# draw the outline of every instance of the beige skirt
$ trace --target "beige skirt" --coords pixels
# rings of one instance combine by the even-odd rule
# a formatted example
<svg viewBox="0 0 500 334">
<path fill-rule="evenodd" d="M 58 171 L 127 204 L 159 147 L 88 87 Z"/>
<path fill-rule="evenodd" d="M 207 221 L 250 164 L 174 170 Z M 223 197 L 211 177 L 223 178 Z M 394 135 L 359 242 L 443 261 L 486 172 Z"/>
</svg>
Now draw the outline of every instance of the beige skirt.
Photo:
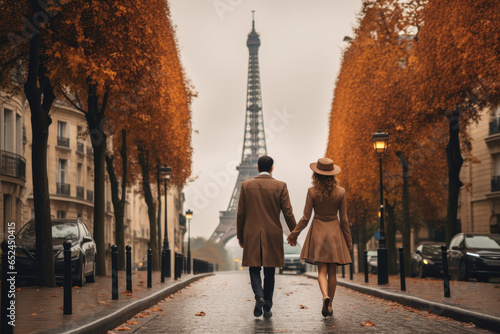
<svg viewBox="0 0 500 334">
<path fill-rule="evenodd" d="M 343 233 L 340 227 L 340 223 L 338 219 L 319 219 L 316 215 L 312 221 L 301 252 L 301 259 L 311 264 L 324 263 L 334 263 L 342 265 L 349 264 L 352 262 Z"/>
</svg>

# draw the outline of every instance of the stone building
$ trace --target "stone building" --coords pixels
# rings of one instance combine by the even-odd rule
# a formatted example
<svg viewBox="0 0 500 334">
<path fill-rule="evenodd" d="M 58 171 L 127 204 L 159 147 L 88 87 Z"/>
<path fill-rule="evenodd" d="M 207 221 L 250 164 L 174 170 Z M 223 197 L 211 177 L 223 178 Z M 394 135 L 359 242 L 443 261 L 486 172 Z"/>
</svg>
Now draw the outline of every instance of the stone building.
<svg viewBox="0 0 500 334">
<path fill-rule="evenodd" d="M 460 197 L 459 217 L 462 232 L 500 233 L 500 104 L 493 110 L 488 110 L 484 111 L 481 119 L 477 124 L 472 124 L 469 129 L 472 140 L 472 155 L 481 162 L 465 162 L 462 168 L 460 176 L 465 185 L 461 190 Z"/>
<path fill-rule="evenodd" d="M 49 129 L 49 134 L 47 155 L 49 192 L 52 218 L 74 218 L 81 217 L 93 233 L 94 186 L 93 179 L 94 170 L 92 147 L 87 131 L 87 124 L 84 114 L 63 101 L 55 101 L 51 109 L 52 124 Z M 0 118 L 1 122 L 0 139 L 0 201 L 0 222 L 1 232 L 5 234 L 7 227 L 6 222 L 16 222 L 16 232 L 34 216 L 31 156 L 32 145 L 31 114 L 27 101 L 22 94 L 9 98 L 3 95 L 0 101 Z M 127 188 L 125 211 L 125 243 L 132 246 L 134 267 L 146 257 L 149 246 L 149 230 L 148 209 L 139 187 L 135 186 Z M 184 196 L 181 190 L 171 186 L 168 195 L 169 242 L 172 253 L 182 251 L 182 241 L 186 225 L 182 225 Z M 110 183 L 106 172 L 105 195 L 105 232 L 106 252 L 110 254 L 110 249 L 114 241 L 115 224 Z M 164 215 L 162 214 L 162 229 L 164 225 Z"/>
<path fill-rule="evenodd" d="M 26 138 L 23 127 L 27 102 L 25 98 L 20 96 L 7 96 L 6 92 L 0 91 L 0 101 L 6 101 L 0 104 L 0 238 L 7 232 L 8 223 L 14 222 L 17 223 L 21 221 L 23 206 L 23 198 L 26 192 L 26 161 L 24 157 L 24 147 L 26 144 Z"/>
</svg>

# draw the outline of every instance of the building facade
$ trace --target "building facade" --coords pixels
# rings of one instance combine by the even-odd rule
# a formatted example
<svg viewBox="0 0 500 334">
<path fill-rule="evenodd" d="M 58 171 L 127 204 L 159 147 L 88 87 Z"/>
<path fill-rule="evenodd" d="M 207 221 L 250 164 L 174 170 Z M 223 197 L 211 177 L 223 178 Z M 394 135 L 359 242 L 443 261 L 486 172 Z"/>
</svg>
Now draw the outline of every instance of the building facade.
<svg viewBox="0 0 500 334">
<path fill-rule="evenodd" d="M 461 231 L 466 232 L 500 233 L 500 104 L 493 109 L 484 111 L 480 121 L 476 124 L 471 125 L 469 129 L 472 140 L 472 156 L 480 161 L 469 161 L 465 162 L 462 168 L 460 176 L 465 185 L 461 190 L 460 197 L 459 217 L 461 224 Z"/>
<path fill-rule="evenodd" d="M 62 101 L 55 101 L 51 109 L 52 123 L 49 130 L 47 153 L 48 178 L 51 213 L 51 218 L 82 218 L 92 233 L 93 230 L 94 194 L 94 170 L 92 145 L 87 132 L 87 125 L 84 113 L 75 109 Z M 1 233 L 6 234 L 7 222 L 15 222 L 16 233 L 27 222 L 34 217 L 34 206 L 31 157 L 32 149 L 31 113 L 27 102 L 22 94 L 9 98 L 3 95 L 0 104 L 0 118 L 1 122 L 0 139 L 0 221 Z M 125 243 L 132 246 L 133 262 L 134 266 L 143 261 L 149 247 L 149 226 L 148 209 L 139 186 L 132 186 L 127 189 L 124 220 L 125 228 Z M 185 231 L 185 223 L 183 226 L 183 194 L 181 189 L 170 187 L 168 197 L 169 240 L 171 249 L 182 253 L 182 241 Z M 105 194 L 105 233 L 106 253 L 110 254 L 111 246 L 114 242 L 115 221 L 113 205 L 111 199 L 111 187 L 106 171 Z M 108 269 L 110 269 L 110 256 L 106 256 Z M 164 215 L 162 215 L 162 228 L 164 225 Z"/>
<path fill-rule="evenodd" d="M 24 126 L 25 112 L 27 108 L 27 100 L 22 96 L 8 96 L 6 92 L 0 91 L 0 127 L 0 237 L 3 237 L 7 232 L 8 223 L 21 221 L 23 206 L 23 198 L 26 192 L 26 161 L 24 157 L 24 148 L 26 144 L 26 139 L 24 131 Z"/>
</svg>

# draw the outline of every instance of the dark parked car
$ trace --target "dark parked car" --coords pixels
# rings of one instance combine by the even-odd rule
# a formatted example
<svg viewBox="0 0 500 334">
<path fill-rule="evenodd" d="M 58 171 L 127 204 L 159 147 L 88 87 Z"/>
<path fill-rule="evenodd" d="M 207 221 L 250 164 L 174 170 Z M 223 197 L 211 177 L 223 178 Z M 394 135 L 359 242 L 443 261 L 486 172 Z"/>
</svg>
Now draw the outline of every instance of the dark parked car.
<svg viewBox="0 0 500 334">
<path fill-rule="evenodd" d="M 86 225 L 80 218 L 77 219 L 62 219 L 52 220 L 52 229 L 54 260 L 54 265 L 56 280 L 60 280 L 64 279 L 64 257 L 63 242 L 67 240 L 71 241 L 72 245 L 71 250 L 71 268 L 73 283 L 82 287 L 85 276 L 87 282 L 95 282 L 95 270 L 96 246 Z M 31 280 L 35 279 L 36 246 L 35 229 L 35 221 L 32 219 L 22 227 L 16 236 L 16 267 L 19 279 L 24 279 Z"/>
<path fill-rule="evenodd" d="M 488 282 L 490 277 L 500 277 L 500 234 L 458 233 L 450 242 L 448 253 L 448 259 L 450 275 L 456 275 L 459 280 L 466 280 L 471 277 L 475 278 L 479 281 Z"/>
<path fill-rule="evenodd" d="M 442 275 L 443 271 L 442 253 L 440 248 L 442 244 L 420 244 L 414 252 L 411 257 L 411 276 L 414 277 L 416 276 L 422 278 L 428 276 L 433 276 Z"/>
<path fill-rule="evenodd" d="M 297 242 L 297 245 L 292 247 L 286 242 L 284 242 L 284 252 L 285 262 L 284 267 L 279 269 L 280 275 L 285 270 L 299 271 L 301 273 L 305 273 L 305 263 L 300 260 L 301 246 Z"/>
</svg>

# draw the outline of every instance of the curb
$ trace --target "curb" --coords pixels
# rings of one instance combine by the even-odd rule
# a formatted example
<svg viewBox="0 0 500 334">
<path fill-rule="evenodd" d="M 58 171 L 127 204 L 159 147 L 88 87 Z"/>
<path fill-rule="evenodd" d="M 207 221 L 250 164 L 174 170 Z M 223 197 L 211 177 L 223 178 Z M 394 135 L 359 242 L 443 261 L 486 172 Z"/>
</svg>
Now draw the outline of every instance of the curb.
<svg viewBox="0 0 500 334">
<path fill-rule="evenodd" d="M 166 297 L 184 288 L 190 284 L 202 278 L 214 275 L 213 273 L 207 273 L 194 276 L 185 281 L 179 282 L 156 292 L 153 294 L 124 306 L 118 309 L 107 310 L 102 312 L 97 316 L 95 315 L 77 320 L 73 322 L 39 332 L 41 334 L 63 333 L 80 334 L 92 333 L 93 334 L 101 333 L 105 334 L 108 330 L 112 329 L 125 322 L 135 315 L 150 307 Z M 92 317 L 92 321 L 88 320 Z"/>
<path fill-rule="evenodd" d="M 470 310 L 464 308 L 446 304 L 427 300 L 420 298 L 408 295 L 392 292 L 344 281 L 338 280 L 338 285 L 348 288 L 352 290 L 384 299 L 396 302 L 416 309 L 430 311 L 434 314 L 454 319 L 461 322 L 472 322 L 477 326 L 494 332 L 498 332 L 500 328 L 500 318 L 494 316 L 483 314 Z M 307 277 L 317 279 L 317 276 L 309 274 L 303 274 Z"/>
</svg>

